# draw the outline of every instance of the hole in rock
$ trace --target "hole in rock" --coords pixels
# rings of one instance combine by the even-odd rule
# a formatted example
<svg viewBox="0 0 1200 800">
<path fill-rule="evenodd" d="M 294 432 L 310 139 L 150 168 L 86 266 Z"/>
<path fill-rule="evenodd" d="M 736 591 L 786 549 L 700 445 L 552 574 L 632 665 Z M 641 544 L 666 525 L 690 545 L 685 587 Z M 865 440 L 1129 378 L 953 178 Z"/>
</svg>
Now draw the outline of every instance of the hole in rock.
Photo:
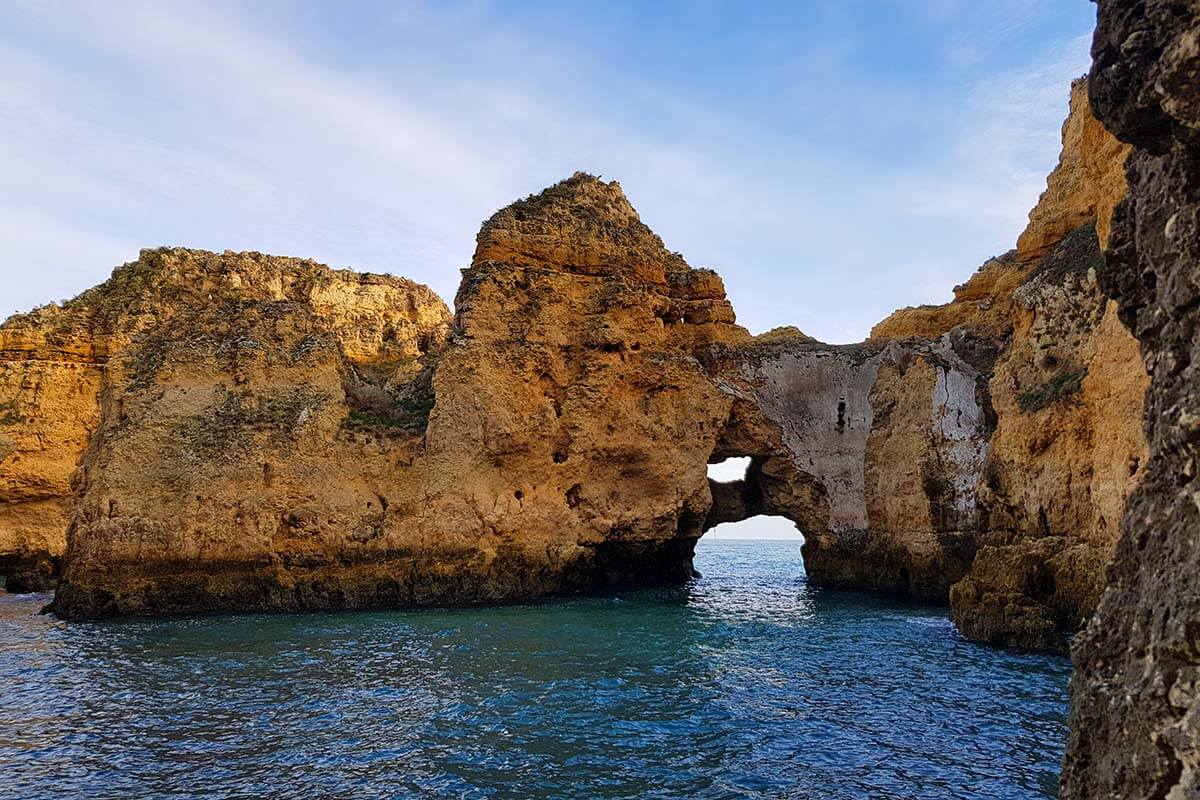
<svg viewBox="0 0 1200 800">
<path fill-rule="evenodd" d="M 575 484 L 569 488 L 565 495 L 567 504 L 569 507 L 574 508 L 578 506 L 581 498 L 582 486 L 579 484 Z"/>
<path fill-rule="evenodd" d="M 723 483 L 745 479 L 751 462 L 751 457 L 733 457 L 708 465 L 707 476 L 712 480 Z"/>
<path fill-rule="evenodd" d="M 742 561 L 761 562 L 775 568 L 785 569 L 791 575 L 806 576 L 801 549 L 805 541 L 804 537 L 791 520 L 782 516 L 760 514 L 740 521 L 721 523 L 705 532 L 697 546 L 713 553 L 709 557 L 727 558 L 729 553 L 736 553 L 735 557 Z M 707 570 L 700 566 L 699 573 L 707 575 Z"/>
<path fill-rule="evenodd" d="M 760 514 L 740 521 L 718 524 L 704 533 L 704 538 L 724 539 L 785 540 L 803 544 L 805 539 L 794 523 L 784 516 Z"/>
</svg>

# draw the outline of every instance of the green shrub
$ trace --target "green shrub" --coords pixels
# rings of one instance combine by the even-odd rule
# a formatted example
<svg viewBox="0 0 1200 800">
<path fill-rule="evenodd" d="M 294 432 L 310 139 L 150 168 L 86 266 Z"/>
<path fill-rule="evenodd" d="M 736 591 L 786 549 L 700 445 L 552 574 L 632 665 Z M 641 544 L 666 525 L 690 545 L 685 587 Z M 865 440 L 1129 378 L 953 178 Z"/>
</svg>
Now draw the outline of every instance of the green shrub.
<svg viewBox="0 0 1200 800">
<path fill-rule="evenodd" d="M 1083 381 L 1087 374 L 1087 368 L 1077 371 L 1063 373 L 1036 387 L 1019 395 L 1018 402 L 1021 411 L 1029 413 L 1041 410 L 1059 401 L 1078 393 L 1081 389 Z"/>
<path fill-rule="evenodd" d="M 0 426 L 7 426 L 19 424 L 25 420 L 19 412 L 19 408 L 15 400 L 11 400 L 0 403 Z"/>
</svg>

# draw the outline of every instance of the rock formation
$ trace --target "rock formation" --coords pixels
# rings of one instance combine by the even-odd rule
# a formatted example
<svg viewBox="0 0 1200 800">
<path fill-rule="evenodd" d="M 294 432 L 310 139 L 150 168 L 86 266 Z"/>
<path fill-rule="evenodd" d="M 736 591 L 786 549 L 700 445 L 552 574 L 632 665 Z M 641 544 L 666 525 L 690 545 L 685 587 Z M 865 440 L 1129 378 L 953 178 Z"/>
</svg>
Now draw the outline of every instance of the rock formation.
<svg viewBox="0 0 1200 800">
<path fill-rule="evenodd" d="M 1133 3 L 1100 0 L 1090 90 L 1093 108 L 1109 130 L 1135 147 L 1126 167 L 1130 194 L 1114 215 L 1112 237 L 1099 285 L 1119 302 L 1120 317 L 1136 335 L 1151 376 L 1145 419 L 1150 455 L 1144 477 L 1127 504 L 1120 538 L 1100 607 L 1074 648 L 1075 671 L 1071 683 L 1071 732 L 1062 784 L 1062 797 L 1077 800 L 1118 797 L 1135 800 L 1195 798 L 1200 795 L 1200 511 L 1197 459 L 1200 455 L 1200 351 L 1200 5 L 1192 0 L 1149 0 Z"/>
<path fill-rule="evenodd" d="M 1146 460 L 1137 420 L 1145 379 L 1132 341 L 1096 280 L 1100 231 L 1124 186 L 1116 177 L 1125 153 L 1089 115 L 1083 83 L 1075 85 L 1061 160 L 1017 250 L 988 262 L 942 306 L 899 310 L 858 346 L 827 346 L 789 328 L 754 337 L 736 325 L 719 276 L 690 267 L 643 224 L 618 185 L 580 174 L 498 212 L 484 225 L 458 294 L 455 317 L 426 289 L 399 279 L 338 272 L 304 261 L 248 254 L 152 250 L 76 300 L 10 319 L 0 330 L 9 421 L 0 431 L 0 551 L 49 579 L 67 536 L 65 570 L 52 608 L 67 618 L 227 609 L 312 609 L 494 601 L 612 586 L 686 580 L 696 539 L 716 524 L 764 513 L 786 516 L 804 533 L 806 569 L 815 585 L 880 589 L 951 605 L 965 634 L 996 644 L 1054 650 L 1095 606 L 1123 502 Z M 752 458 L 744 479 L 723 484 L 707 479 L 707 465 L 732 456 Z"/>
<path fill-rule="evenodd" d="M 127 431 L 131 421 L 123 404 L 127 392 L 153 393 L 160 371 L 176 372 L 206 346 L 233 368 L 265 349 L 253 336 L 251 315 L 268 315 L 272 321 L 304 314 L 314 336 L 302 346 L 307 351 L 334 344 L 357 369 L 385 385 L 407 380 L 425 353 L 441 346 L 451 317 L 444 303 L 426 288 L 398 278 L 333 271 L 312 262 L 247 254 L 218 256 L 189 250 L 143 251 L 139 260 L 117 269 L 109 281 L 60 306 L 51 305 L 8 319 L 0 329 L 0 572 L 7 576 L 9 590 L 35 590 L 52 586 L 66 545 L 69 507 L 79 486 L 76 470 L 82 456 L 102 424 L 102 408 L 117 416 L 103 419 L 108 431 Z M 205 340 L 205 325 L 223 327 L 229 338 L 221 342 Z M 166 463 L 154 465 L 152 475 L 170 467 Z M 230 380 L 228 391 L 238 393 L 236 381 Z"/>
<path fill-rule="evenodd" d="M 262 294 L 302 262 L 254 256 L 170 252 L 145 256 L 133 269 L 155 273 L 155 284 L 188 294 L 150 330 L 126 345 L 104 370 L 99 424 L 81 464 L 67 563 L 53 608 L 68 617 L 216 609 L 293 609 L 502 600 L 604 585 L 685 579 L 708 506 L 706 463 L 730 404 L 689 352 L 715 342 L 743 338 L 716 274 L 691 269 L 640 222 L 618 186 L 579 176 L 499 212 L 482 229 L 472 267 L 465 271 L 449 343 L 438 349 L 446 319 L 423 306 L 424 296 L 399 303 L 410 316 L 406 339 L 418 344 L 388 359 L 377 351 L 378 304 L 328 290 L 295 300 Z M 120 273 L 97 292 L 123 306 L 128 304 Z M 188 265 L 186 281 L 174 280 L 178 263 Z"/>
<path fill-rule="evenodd" d="M 876 326 L 866 344 L 829 347 L 783 331 L 724 348 L 715 371 L 724 386 L 738 386 L 748 401 L 734 420 L 743 427 L 777 434 L 737 435 L 741 447 L 722 446 L 719 455 L 752 455 L 751 473 L 739 486 L 714 486 L 713 524 L 771 512 L 794 520 L 806 536 L 804 555 L 810 581 L 820 585 L 885 589 L 920 599 L 951 602 L 951 615 L 965 636 L 997 645 L 1057 652 L 1096 608 L 1126 497 L 1139 480 L 1146 456 L 1139 420 L 1147 381 L 1135 344 L 1095 279 L 1102 262 L 1098 231 L 1108 231 L 1110 212 L 1125 191 L 1120 171 L 1128 149 L 1109 136 L 1090 113 L 1084 80 L 1072 86 L 1071 113 L 1063 127 L 1063 154 L 1016 250 L 986 262 L 947 305 L 902 309 Z M 790 464 L 815 481 L 830 510 L 826 519 L 774 501 L 757 472 L 759 463 Z"/>
</svg>

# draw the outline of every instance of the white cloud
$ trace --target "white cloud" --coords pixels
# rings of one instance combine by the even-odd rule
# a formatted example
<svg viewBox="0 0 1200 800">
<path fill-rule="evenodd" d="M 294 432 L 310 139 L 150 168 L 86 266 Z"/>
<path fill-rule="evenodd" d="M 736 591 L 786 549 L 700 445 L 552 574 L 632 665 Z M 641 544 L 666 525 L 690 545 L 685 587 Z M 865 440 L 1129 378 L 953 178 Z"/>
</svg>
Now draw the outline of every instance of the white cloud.
<svg viewBox="0 0 1200 800">
<path fill-rule="evenodd" d="M 810 108 L 811 126 L 747 117 L 711 100 L 683 96 L 651 75 L 634 75 L 571 42 L 532 41 L 518 25 L 498 26 L 487 5 L 447 13 L 441 6 L 387 6 L 413 40 L 429 42 L 351 66 L 302 46 L 286 24 L 269 31 L 242 6 L 129 2 L 12 6 L 20 15 L 0 41 L 0 113 L 22 124 L 0 126 L 0 169 L 7 178 L 0 200 L 0 283 L 25 287 L 0 298 L 0 315 L 83 290 L 145 246 L 172 244 L 302 255 L 342 266 L 391 271 L 428 283 L 450 301 L 480 222 L 498 207 L 582 168 L 620 180 L 647 222 L 694 263 L 721 271 L 741 319 L 755 330 L 790 323 L 833 341 L 854 341 L 895 306 L 940 300 L 984 258 L 1011 246 L 1055 156 L 1068 81 L 1087 59 L 1076 41 L 1067 55 L 1047 53 L 1033 65 L 979 84 L 959 107 L 923 102 L 914 87 L 839 74 L 854 48 L 833 39 L 796 58 L 791 72 L 821 78 L 779 88 L 778 98 Z M 925 142 L 900 137 L 884 159 L 825 144 L 806 134 L 822 126 L 860 126 L 864 135 L 939 136 L 936 158 L 915 154 Z"/>
</svg>

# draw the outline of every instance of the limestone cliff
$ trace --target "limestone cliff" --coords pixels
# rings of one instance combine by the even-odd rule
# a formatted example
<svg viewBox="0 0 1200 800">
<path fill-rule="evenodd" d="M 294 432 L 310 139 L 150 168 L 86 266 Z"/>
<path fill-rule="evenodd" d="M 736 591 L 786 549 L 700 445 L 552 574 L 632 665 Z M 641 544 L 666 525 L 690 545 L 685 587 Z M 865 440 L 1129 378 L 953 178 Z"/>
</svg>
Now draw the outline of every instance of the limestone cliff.
<svg viewBox="0 0 1200 800">
<path fill-rule="evenodd" d="M 1124 166 L 1130 147 L 1111 135 L 1091 112 L 1086 79 L 1072 82 L 1069 114 L 1063 126 L 1061 159 L 1047 181 L 1047 188 L 1030 214 L 1028 226 L 1017 240 L 1017 255 L 1023 261 L 1028 261 L 1045 255 L 1072 231 L 1089 222 L 1094 222 L 1101 247 L 1107 247 L 1114 208 L 1126 193 Z"/>
<path fill-rule="evenodd" d="M 979 550 L 969 575 L 951 590 L 951 616 L 966 636 L 994 644 L 1044 650 L 1064 650 L 1063 634 L 1078 630 L 1094 610 L 1104 584 L 1104 569 L 1112 555 L 1124 501 L 1141 477 L 1147 454 L 1140 422 L 1147 381 L 1133 338 L 1116 317 L 1116 305 L 1097 287 L 1096 270 L 1103 262 L 1091 224 L 1076 229 L 1039 262 L 1032 276 L 1014 292 L 1013 332 L 1009 343 L 994 365 L 988 391 L 998 424 L 989 445 L 978 497 L 984 517 Z"/>
<path fill-rule="evenodd" d="M 1083 81 L 1074 84 L 1061 157 L 1017 250 L 989 261 L 943 305 L 901 310 L 875 328 L 869 341 L 855 346 L 826 346 L 792 330 L 714 346 L 700 356 L 720 387 L 736 401 L 712 458 L 751 457 L 745 479 L 713 485 L 709 526 L 765 513 L 788 517 L 804 534 L 806 572 L 817 585 L 882 589 L 925 600 L 951 601 L 953 617 L 966 636 L 999 645 L 1061 652 L 1098 601 L 1125 498 L 1140 478 L 1146 448 L 1138 424 L 1147 380 L 1132 337 L 1116 318 L 1114 305 L 1097 286 L 1095 271 L 1102 262 L 1097 228 L 1108 229 L 1108 216 L 1125 189 L 1120 169 L 1127 152 L 1091 117 Z"/>
<path fill-rule="evenodd" d="M 234 284 L 219 278 L 246 256 L 189 254 L 202 273 L 191 280 L 219 285 L 220 297 L 189 301 L 110 361 L 101 395 L 100 424 L 83 459 L 65 572 L 53 608 L 69 617 L 216 609 L 296 609 L 498 600 L 614 584 L 682 580 L 690 574 L 690 553 L 709 508 L 706 462 L 731 403 L 702 371 L 691 349 L 743 337 L 715 273 L 691 269 L 642 224 L 617 185 L 579 175 L 498 213 L 482 228 L 474 261 L 464 274 L 449 342 L 434 358 L 419 342 L 437 342 L 442 323 L 405 340 L 418 343 L 402 358 L 382 359 L 374 344 L 392 339 L 365 330 L 376 317 L 329 289 L 299 302 L 263 296 L 278 280 L 271 270 Z"/>
<path fill-rule="evenodd" d="M 804 557 L 809 580 L 817 585 L 888 590 L 922 599 L 944 601 L 950 585 L 964 575 L 974 555 L 977 508 L 974 495 L 990 424 L 980 399 L 981 383 L 972 340 L 949 334 L 935 341 L 874 342 L 855 346 L 828 346 L 804 337 L 773 336 L 714 349 L 711 358 L 721 387 L 739 398 L 713 457 L 751 456 L 747 478 L 732 485 L 713 484 L 714 506 L 709 525 L 738 520 L 761 513 L 781 515 L 793 521 L 805 536 Z"/>
<path fill-rule="evenodd" d="M 1186 0 L 1149 0 L 1133 3 L 1099 0 L 1090 91 L 1093 106 L 1106 128 L 1135 147 L 1127 165 L 1129 196 L 1115 214 L 1109 252 L 1098 282 L 1119 302 L 1120 316 L 1137 337 L 1151 377 L 1144 423 L 1151 451 L 1144 477 L 1128 502 L 1107 586 L 1097 612 L 1073 649 L 1075 669 L 1071 684 L 1071 731 L 1060 796 L 1072 800 L 1182 798 L 1200 797 L 1200 524 L 1200 391 L 1200 132 L 1200 4 Z"/>
<path fill-rule="evenodd" d="M 1039 245 L 992 259 L 944 306 L 898 311 L 859 346 L 825 346 L 791 328 L 752 338 L 737 324 L 718 275 L 690 267 L 643 224 L 618 185 L 580 174 L 500 211 L 483 225 L 453 315 L 425 289 L 400 279 L 331 271 L 310 262 L 251 254 L 151 251 L 72 303 L 12 319 L 1 329 L 13 407 L 0 466 L 11 552 L 25 563 L 53 563 L 67 540 L 66 567 L 53 607 L 67 617 L 225 609 L 301 609 L 492 601 L 612 586 L 686 580 L 696 539 L 714 525 L 763 513 L 784 515 L 803 532 L 809 580 L 821 585 L 882 589 L 951 605 L 965 634 L 998 644 L 1056 650 L 1096 602 L 1121 507 L 1145 460 L 1136 420 L 1145 379 L 1131 340 L 1096 281 L 1100 228 L 1119 188 L 1098 156 L 1125 157 L 1092 121 L 1076 86 L 1060 165 L 1030 220 Z M 706 478 L 706 465 L 731 456 L 752 457 L 745 479 L 721 485 Z M 37 382 L 45 369 L 77 372 Z"/>
<path fill-rule="evenodd" d="M 9 590 L 41 589 L 53 584 L 64 551 L 75 469 L 101 422 L 102 398 L 120 388 L 121 380 L 145 389 L 162 369 L 174 368 L 173 358 L 188 354 L 187 345 L 197 343 L 203 331 L 188 328 L 194 318 L 225 319 L 226 326 L 238 327 L 242 313 L 271 306 L 281 313 L 300 306 L 312 317 L 315 334 L 326 337 L 356 368 L 386 381 L 407 381 L 424 353 L 441 345 L 451 318 L 445 304 L 426 288 L 401 279 L 330 270 L 312 262 L 247 254 L 215 255 L 193 251 L 168 249 L 142 252 L 140 259 L 117 269 L 109 281 L 60 306 L 52 305 L 10 318 L 0 328 L 0 574 L 7 574 Z M 252 338 L 224 341 L 223 357 L 231 360 L 256 351 L 258 343 Z"/>
</svg>

